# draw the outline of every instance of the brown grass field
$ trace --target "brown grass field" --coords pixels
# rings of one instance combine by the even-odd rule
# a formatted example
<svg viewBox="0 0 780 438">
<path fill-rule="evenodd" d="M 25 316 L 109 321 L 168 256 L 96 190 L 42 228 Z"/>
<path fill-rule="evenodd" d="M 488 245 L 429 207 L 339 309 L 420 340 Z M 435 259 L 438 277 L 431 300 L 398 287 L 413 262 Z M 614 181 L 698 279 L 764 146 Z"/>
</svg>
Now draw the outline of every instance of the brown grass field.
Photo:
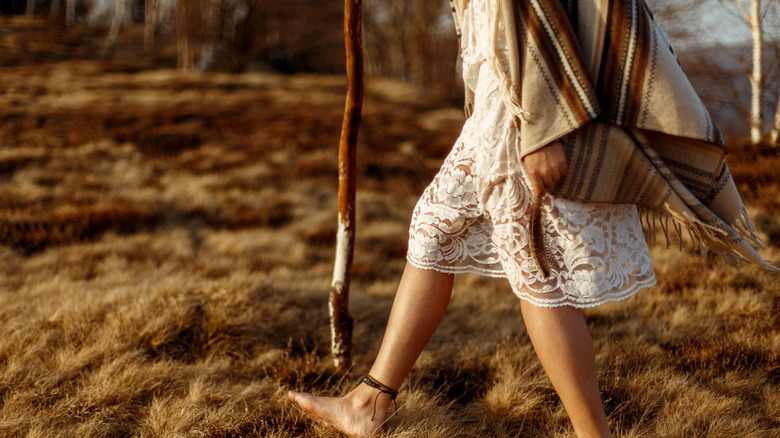
<svg viewBox="0 0 780 438">
<path fill-rule="evenodd" d="M 330 364 L 327 306 L 336 228 L 337 148 L 346 79 L 340 76 L 250 74 L 180 74 L 137 50 L 139 32 L 126 32 L 112 61 L 99 58 L 101 32 L 80 27 L 64 33 L 48 22 L 0 18 L 0 437 L 333 437 L 337 435 L 311 422 L 285 399 L 289 388 L 325 394 L 345 394 L 368 368 L 378 347 L 404 261 L 408 220 L 418 195 L 435 173 L 464 120 L 460 108 L 439 108 L 413 89 L 392 80 L 369 79 L 359 149 L 358 224 L 351 307 L 355 319 L 354 368 L 345 376 Z M 603 397 L 616 437 L 780 437 L 780 276 L 749 266 L 737 269 L 718 259 L 657 244 L 652 251 L 660 284 L 627 300 L 586 311 L 596 345 Z M 400 415 L 387 421 L 386 437 L 573 437 L 566 415 L 526 338 L 518 302 L 503 280 L 458 276 L 453 299 L 442 325 L 400 392 Z M 741 146 L 734 140 L 729 162 L 760 235 L 767 240 L 766 258 L 780 261 L 780 158 L 775 148 Z"/>
</svg>

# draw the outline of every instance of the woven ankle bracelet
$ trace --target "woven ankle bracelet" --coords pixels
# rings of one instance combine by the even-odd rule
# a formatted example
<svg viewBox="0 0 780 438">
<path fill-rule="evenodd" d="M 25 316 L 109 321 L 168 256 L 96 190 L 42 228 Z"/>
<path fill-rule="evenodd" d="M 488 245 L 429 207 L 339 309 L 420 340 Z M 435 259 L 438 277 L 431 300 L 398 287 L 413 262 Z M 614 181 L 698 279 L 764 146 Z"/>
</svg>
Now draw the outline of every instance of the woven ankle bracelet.
<svg viewBox="0 0 780 438">
<path fill-rule="evenodd" d="M 398 413 L 398 408 L 396 402 L 396 398 L 399 391 L 395 390 L 380 382 L 368 374 L 362 379 L 362 383 L 379 390 L 375 399 L 373 408 L 373 412 L 371 420 L 372 422 L 374 420 L 376 412 L 376 405 L 380 394 L 385 393 L 390 395 L 394 405 L 395 409 L 395 415 L 399 414 Z"/>
</svg>

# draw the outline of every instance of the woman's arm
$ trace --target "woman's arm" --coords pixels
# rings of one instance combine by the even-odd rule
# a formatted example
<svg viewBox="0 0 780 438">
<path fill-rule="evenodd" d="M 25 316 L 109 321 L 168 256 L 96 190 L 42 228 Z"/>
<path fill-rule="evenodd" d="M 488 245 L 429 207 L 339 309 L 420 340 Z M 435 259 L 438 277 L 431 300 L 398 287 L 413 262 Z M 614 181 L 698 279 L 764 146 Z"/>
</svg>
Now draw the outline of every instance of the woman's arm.
<svg viewBox="0 0 780 438">
<path fill-rule="evenodd" d="M 565 152 L 563 144 L 559 141 L 555 141 L 523 157 L 523 163 L 532 182 L 534 191 L 538 196 L 542 196 L 556 184 L 567 173 L 567 166 Z"/>
</svg>

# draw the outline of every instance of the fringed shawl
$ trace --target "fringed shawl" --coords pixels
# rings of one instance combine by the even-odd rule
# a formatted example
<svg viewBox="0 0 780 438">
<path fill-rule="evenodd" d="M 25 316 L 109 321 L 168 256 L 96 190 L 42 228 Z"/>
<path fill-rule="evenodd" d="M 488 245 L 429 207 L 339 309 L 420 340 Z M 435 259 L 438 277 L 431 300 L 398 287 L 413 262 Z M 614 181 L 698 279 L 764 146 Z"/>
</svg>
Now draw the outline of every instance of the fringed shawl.
<svg viewBox="0 0 780 438">
<path fill-rule="evenodd" d="M 672 49 L 643 0 L 486 0 L 496 2 L 496 21 L 493 32 L 506 32 L 508 56 L 493 58 L 496 72 L 504 83 L 504 95 L 519 131 L 520 155 L 524 156 L 556 140 L 563 140 L 567 152 L 568 172 L 551 193 L 582 202 L 635 204 L 645 212 L 645 228 L 654 235 L 656 224 L 661 224 L 668 237 L 669 228 L 674 228 L 681 237 L 686 228 L 694 245 L 704 254 L 710 251 L 720 254 L 733 264 L 748 260 L 770 270 L 779 270 L 758 255 L 757 250 L 765 244 L 755 233 L 725 162 L 726 146 L 719 131 L 685 75 Z M 461 18 L 469 0 L 451 0 L 459 37 Z M 474 91 L 466 89 L 466 112 L 470 114 Z"/>
</svg>

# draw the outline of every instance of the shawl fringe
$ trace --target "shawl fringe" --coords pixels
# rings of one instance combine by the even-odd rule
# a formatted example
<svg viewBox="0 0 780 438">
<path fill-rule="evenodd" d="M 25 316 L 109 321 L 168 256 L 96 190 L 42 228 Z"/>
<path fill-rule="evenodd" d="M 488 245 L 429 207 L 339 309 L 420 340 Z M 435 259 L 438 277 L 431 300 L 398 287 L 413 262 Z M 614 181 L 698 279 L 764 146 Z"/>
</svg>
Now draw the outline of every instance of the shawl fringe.
<svg viewBox="0 0 780 438">
<path fill-rule="evenodd" d="M 673 243 L 672 236 L 676 235 L 678 247 L 680 251 L 688 250 L 688 245 L 702 256 L 707 257 L 710 252 L 721 256 L 730 264 L 739 267 L 744 262 L 757 264 L 764 269 L 780 273 L 780 268 L 772 265 L 770 261 L 762 259 L 763 263 L 758 263 L 754 257 L 750 258 L 732 250 L 726 251 L 714 249 L 713 246 L 722 247 L 731 247 L 727 234 L 718 228 L 707 224 L 699 220 L 683 222 L 677 220 L 664 211 L 652 208 L 639 207 L 640 221 L 647 241 L 653 246 L 657 245 L 658 228 L 660 228 L 666 241 L 666 248 L 671 247 Z M 746 210 L 743 208 L 738 221 L 731 226 L 756 249 L 765 247 L 765 241 L 757 234 L 748 217 Z M 670 234 L 671 230 L 675 234 Z"/>
</svg>

